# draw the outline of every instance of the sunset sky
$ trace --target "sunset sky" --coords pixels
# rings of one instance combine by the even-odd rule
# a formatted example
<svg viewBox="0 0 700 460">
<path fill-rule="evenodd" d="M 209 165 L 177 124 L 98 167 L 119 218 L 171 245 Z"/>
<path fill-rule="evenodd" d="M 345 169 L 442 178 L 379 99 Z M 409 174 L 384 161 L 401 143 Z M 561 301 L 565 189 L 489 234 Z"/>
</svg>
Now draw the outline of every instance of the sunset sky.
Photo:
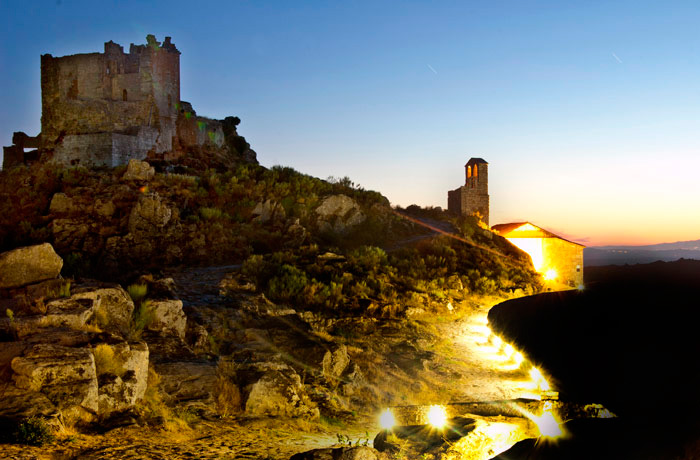
<svg viewBox="0 0 700 460">
<path fill-rule="evenodd" d="M 471 156 L 486 158 L 490 166 L 491 224 L 527 220 L 587 245 L 657 243 L 700 239 L 700 5 L 696 2 L 522 2 L 355 2 L 200 2 L 56 1 L 31 3 L 3 0 L 0 4 L 0 145 L 10 145 L 13 130 L 35 135 L 40 131 L 40 55 L 103 52 L 103 43 L 111 39 L 125 47 L 145 43 L 145 35 L 170 36 L 181 54 L 181 98 L 192 103 L 198 114 L 219 118 L 234 114 L 243 120 L 238 130 L 250 142 L 263 166 L 281 164 L 318 177 L 347 176 L 366 188 L 380 191 L 397 205 L 447 206 L 447 192 L 464 183 L 464 165 Z"/>
</svg>

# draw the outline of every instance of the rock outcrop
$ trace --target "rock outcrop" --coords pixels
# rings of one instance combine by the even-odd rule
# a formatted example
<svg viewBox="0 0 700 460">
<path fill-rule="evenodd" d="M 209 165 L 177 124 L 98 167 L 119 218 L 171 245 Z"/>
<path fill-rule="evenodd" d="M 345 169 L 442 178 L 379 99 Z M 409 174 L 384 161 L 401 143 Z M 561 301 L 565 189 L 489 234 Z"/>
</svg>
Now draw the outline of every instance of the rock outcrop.
<svg viewBox="0 0 700 460">
<path fill-rule="evenodd" d="M 119 410 L 132 408 L 145 394 L 148 379 L 149 351 L 146 342 L 129 342 L 121 336 L 129 333 L 135 304 L 119 285 L 93 282 L 82 283 L 72 287 L 67 281 L 58 279 L 62 261 L 48 244 L 14 250 L 1 255 L 5 284 L 14 288 L 0 291 L 0 296 L 15 296 L 0 302 L 22 307 L 14 311 L 8 308 L 6 317 L 0 320 L 0 362 L 9 372 L 0 375 L 3 398 L 0 402 L 0 417 L 16 421 L 37 415 L 47 420 L 57 429 L 62 420 L 70 422 L 89 422 Z M 184 318 L 179 318 L 175 325 L 167 322 L 168 318 L 162 318 L 162 326 L 184 332 Z"/>
<path fill-rule="evenodd" d="M 0 289 L 5 289 L 14 288 L 39 282 L 55 278 L 59 276 L 63 263 L 62 259 L 57 255 L 52 246 L 48 242 L 40 245 L 19 248 L 0 254 Z"/>
<path fill-rule="evenodd" d="M 147 181 L 153 178 L 155 174 L 155 170 L 149 163 L 135 159 L 131 159 L 127 165 L 127 169 L 123 176 L 123 179 L 129 181 Z"/>
<path fill-rule="evenodd" d="M 347 234 L 352 228 L 364 222 L 366 218 L 359 205 L 356 201 L 345 195 L 339 194 L 326 197 L 320 205 L 315 210 L 318 220 L 318 227 L 321 232 L 328 232 L 343 235 Z"/>
<path fill-rule="evenodd" d="M 156 231 L 166 226 L 172 217 L 172 210 L 161 198 L 157 193 L 150 193 L 140 197 L 138 201 L 132 210 L 129 219 L 129 231 L 132 233 L 142 232 L 147 233 Z"/>
</svg>

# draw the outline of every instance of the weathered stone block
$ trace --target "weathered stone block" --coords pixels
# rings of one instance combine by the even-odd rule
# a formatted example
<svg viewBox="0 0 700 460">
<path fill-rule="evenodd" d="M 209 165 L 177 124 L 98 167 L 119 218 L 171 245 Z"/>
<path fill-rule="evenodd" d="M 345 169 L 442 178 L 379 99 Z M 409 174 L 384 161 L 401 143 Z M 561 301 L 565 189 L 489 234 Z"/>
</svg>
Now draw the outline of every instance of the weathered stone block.
<svg viewBox="0 0 700 460">
<path fill-rule="evenodd" d="M 44 244 L 19 248 L 0 254 L 0 289 L 5 289 L 18 287 L 39 282 L 58 277 L 64 261 L 56 253 L 50 243 L 44 243 Z"/>
</svg>

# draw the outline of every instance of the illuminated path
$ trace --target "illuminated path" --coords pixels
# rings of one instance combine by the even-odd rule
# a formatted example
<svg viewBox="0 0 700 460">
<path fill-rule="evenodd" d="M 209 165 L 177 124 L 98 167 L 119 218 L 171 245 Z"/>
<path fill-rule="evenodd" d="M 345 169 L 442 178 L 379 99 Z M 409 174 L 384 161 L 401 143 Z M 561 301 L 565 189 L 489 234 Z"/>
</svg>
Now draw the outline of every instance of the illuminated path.
<svg viewBox="0 0 700 460">
<path fill-rule="evenodd" d="M 450 384 L 452 390 L 449 395 L 449 401 L 436 401 L 436 403 L 506 400 L 523 398 L 528 399 L 546 399 L 550 394 L 550 385 L 537 368 L 532 365 L 524 354 L 503 341 L 488 328 L 487 315 L 489 307 L 480 306 L 477 311 L 454 323 L 441 325 L 440 332 L 450 344 L 449 352 L 453 358 L 448 361 L 454 372 Z"/>
</svg>

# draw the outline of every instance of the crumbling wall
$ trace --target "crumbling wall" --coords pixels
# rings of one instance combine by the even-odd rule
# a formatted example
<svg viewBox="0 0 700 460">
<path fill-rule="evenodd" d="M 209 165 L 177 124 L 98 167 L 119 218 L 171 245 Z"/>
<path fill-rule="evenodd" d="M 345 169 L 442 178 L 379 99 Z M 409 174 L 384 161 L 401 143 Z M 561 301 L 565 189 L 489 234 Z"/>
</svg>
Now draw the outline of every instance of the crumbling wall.
<svg viewBox="0 0 700 460">
<path fill-rule="evenodd" d="M 145 45 L 131 45 L 129 53 L 124 53 L 122 46 L 110 41 L 105 44 L 105 52 L 58 57 L 43 55 L 41 61 L 42 83 L 42 148 L 55 150 L 54 160 L 66 164 L 80 163 L 113 165 L 125 163 L 131 158 L 143 158 L 151 150 L 158 153 L 173 150 L 173 139 L 177 134 L 176 124 L 180 94 L 179 77 L 179 53 L 168 37 L 162 45 L 150 34 Z M 121 136 L 109 136 L 113 152 L 107 156 L 103 155 L 107 136 L 98 136 L 103 133 L 119 134 Z M 91 140 L 99 141 L 96 152 L 89 151 Z M 75 136 L 86 136 L 82 141 Z"/>
</svg>

